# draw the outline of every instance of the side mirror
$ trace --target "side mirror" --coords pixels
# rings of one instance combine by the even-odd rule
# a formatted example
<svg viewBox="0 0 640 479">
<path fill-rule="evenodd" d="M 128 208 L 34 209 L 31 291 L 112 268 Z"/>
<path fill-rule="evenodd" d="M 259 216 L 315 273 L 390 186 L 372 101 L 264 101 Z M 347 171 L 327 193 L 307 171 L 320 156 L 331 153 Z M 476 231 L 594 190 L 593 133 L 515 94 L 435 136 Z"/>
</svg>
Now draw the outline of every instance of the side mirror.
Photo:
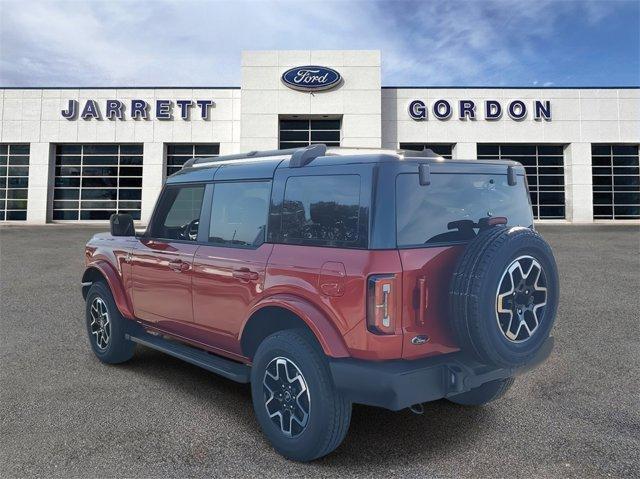
<svg viewBox="0 0 640 479">
<path fill-rule="evenodd" d="M 133 220 L 132 216 L 129 214 L 112 214 L 110 218 L 110 228 L 112 236 L 135 236 L 135 232 Z"/>
</svg>

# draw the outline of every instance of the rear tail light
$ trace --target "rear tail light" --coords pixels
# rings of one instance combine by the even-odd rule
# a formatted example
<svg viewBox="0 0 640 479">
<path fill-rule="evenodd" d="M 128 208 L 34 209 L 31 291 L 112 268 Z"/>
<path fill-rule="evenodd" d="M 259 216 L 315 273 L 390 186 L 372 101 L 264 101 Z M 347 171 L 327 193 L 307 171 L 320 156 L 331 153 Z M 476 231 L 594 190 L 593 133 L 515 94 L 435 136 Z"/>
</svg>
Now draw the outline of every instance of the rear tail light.
<svg viewBox="0 0 640 479">
<path fill-rule="evenodd" d="M 395 330 L 396 313 L 396 298 L 398 294 L 396 280 L 396 276 L 392 274 L 384 275 L 373 275 L 368 278 L 368 288 L 367 327 L 370 332 L 377 334 L 394 334 Z"/>
</svg>

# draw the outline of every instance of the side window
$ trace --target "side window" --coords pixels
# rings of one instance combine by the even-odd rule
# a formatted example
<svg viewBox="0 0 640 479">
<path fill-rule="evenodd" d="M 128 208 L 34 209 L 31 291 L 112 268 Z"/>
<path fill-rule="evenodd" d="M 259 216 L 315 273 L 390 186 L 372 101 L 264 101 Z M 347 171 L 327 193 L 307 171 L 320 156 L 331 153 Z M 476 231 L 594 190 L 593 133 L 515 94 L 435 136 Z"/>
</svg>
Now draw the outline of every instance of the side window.
<svg viewBox="0 0 640 479">
<path fill-rule="evenodd" d="M 158 212 L 151 230 L 153 237 L 169 239 L 196 241 L 198 232 L 199 223 L 204 191 L 204 185 L 193 186 L 174 187 L 170 187 L 165 190 L 158 208 Z"/>
<path fill-rule="evenodd" d="M 219 183 L 215 184 L 214 188 L 209 238 L 210 243 L 229 246 L 252 247 L 259 246 L 264 242 L 271 190 L 271 182 L 262 181 L 260 182 L 241 182 Z"/>
<path fill-rule="evenodd" d="M 365 235 L 360 229 L 360 175 L 328 175 L 326 176 L 310 176 L 290 177 L 286 182 L 282 215 L 282 239 L 284 243 L 344 247 L 357 247 L 366 246 Z"/>
</svg>

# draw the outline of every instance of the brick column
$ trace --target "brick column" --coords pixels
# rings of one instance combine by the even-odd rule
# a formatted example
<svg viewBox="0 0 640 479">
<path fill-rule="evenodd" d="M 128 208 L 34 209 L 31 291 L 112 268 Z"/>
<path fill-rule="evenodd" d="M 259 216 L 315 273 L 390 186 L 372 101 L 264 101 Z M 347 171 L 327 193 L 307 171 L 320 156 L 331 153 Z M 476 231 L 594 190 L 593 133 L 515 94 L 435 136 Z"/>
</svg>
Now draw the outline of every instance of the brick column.
<svg viewBox="0 0 640 479">
<path fill-rule="evenodd" d="M 591 159 L 591 143 L 571 143 L 565 149 L 564 161 L 565 167 L 565 190 L 566 212 L 566 219 L 574 223 L 593 223 L 593 203 L 592 182 Z"/>
<path fill-rule="evenodd" d="M 456 143 L 453 149 L 452 158 L 462 160 L 477 159 L 477 143 L 472 143 L 465 142 L 463 143 Z"/>
<path fill-rule="evenodd" d="M 29 176 L 28 191 L 27 214 L 27 223 L 32 224 L 45 224 L 51 217 L 51 203 L 54 180 L 54 149 L 55 145 L 48 143 L 31 143 L 29 155 Z"/>
<path fill-rule="evenodd" d="M 158 196 L 160 192 L 165 178 L 166 166 L 166 155 L 164 143 L 160 142 L 149 142 L 143 144 L 143 169 L 142 190 L 141 223 L 147 225 L 149 221 Z"/>
</svg>

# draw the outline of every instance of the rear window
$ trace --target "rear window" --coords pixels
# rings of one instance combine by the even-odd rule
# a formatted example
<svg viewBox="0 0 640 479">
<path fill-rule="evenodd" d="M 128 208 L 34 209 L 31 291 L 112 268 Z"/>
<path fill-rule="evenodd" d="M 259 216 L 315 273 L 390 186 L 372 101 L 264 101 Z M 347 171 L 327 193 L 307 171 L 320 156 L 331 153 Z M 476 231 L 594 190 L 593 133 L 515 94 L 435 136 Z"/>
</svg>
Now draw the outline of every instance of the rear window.
<svg viewBox="0 0 640 479">
<path fill-rule="evenodd" d="M 363 224 L 367 220 L 360 215 L 360 175 L 327 175 L 325 176 L 299 176 L 287 178 L 282 213 L 282 242 L 293 244 L 344 247 L 366 247 L 366 230 L 363 232 Z"/>
<path fill-rule="evenodd" d="M 399 174 L 396 180 L 396 213 L 397 243 L 399 247 L 416 247 L 441 243 L 464 242 L 474 238 L 487 220 L 493 217 L 506 217 L 508 226 L 518 225 L 528 227 L 534 223 L 523 176 L 518 176 L 517 186 L 508 186 L 506 175 L 431 173 L 431 184 L 427 186 L 420 186 L 418 174 Z"/>
</svg>

